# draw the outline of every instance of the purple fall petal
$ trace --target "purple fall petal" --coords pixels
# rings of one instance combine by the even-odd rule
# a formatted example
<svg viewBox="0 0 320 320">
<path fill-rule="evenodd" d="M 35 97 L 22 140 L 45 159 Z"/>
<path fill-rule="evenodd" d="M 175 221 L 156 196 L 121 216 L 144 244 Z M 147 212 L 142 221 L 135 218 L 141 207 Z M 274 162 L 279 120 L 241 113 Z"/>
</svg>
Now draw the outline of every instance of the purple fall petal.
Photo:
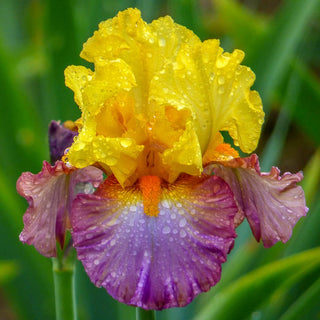
<svg viewBox="0 0 320 320">
<path fill-rule="evenodd" d="M 74 140 L 74 137 L 78 135 L 78 133 L 70 130 L 66 128 L 58 122 L 54 121 L 51 121 L 48 132 L 49 141 L 50 155 L 51 162 L 53 165 L 56 161 L 61 160 L 61 159 L 64 154 L 65 148 L 70 147 Z"/>
<path fill-rule="evenodd" d="M 160 309 L 185 306 L 198 294 L 208 290 L 220 280 L 221 264 L 226 261 L 226 256 L 233 246 L 235 234 L 233 221 L 237 208 L 230 190 L 226 183 L 218 177 L 199 178 L 195 177 L 184 177 L 172 185 L 163 184 L 159 205 L 160 214 L 155 218 L 144 214 L 141 191 L 137 185 L 124 189 L 111 177 L 92 195 L 78 195 L 73 204 L 71 222 L 74 245 L 87 273 L 95 285 L 105 287 L 109 294 L 121 302 L 147 309 Z"/>
<path fill-rule="evenodd" d="M 91 182 L 97 186 L 98 182 L 102 182 L 102 174 L 100 170 L 94 167 L 90 167 L 78 170 L 68 167 L 62 161 L 57 161 L 55 165 L 51 167 L 48 162 L 44 161 L 42 171 L 37 174 L 26 172 L 21 175 L 17 182 L 17 192 L 27 199 L 29 206 L 23 217 L 24 224 L 24 228 L 19 237 L 22 242 L 32 245 L 43 255 L 47 257 L 56 256 L 56 239 L 63 248 L 66 229 L 70 227 L 69 215 L 71 203 L 75 196 L 74 189 L 75 185 L 79 182 Z"/>
<path fill-rule="evenodd" d="M 248 220 L 254 235 L 258 242 L 261 238 L 265 247 L 270 247 L 279 241 L 286 242 L 290 239 L 293 227 L 301 217 L 306 215 L 307 210 L 303 189 L 296 184 L 301 181 L 303 177 L 302 173 L 292 174 L 287 172 L 280 176 L 280 172 L 278 168 L 272 167 L 270 173 L 260 173 L 260 169 L 257 155 L 252 155 L 247 158 L 238 158 L 219 165 L 214 169 L 214 173 L 226 181 L 235 195 L 235 199 L 239 207 Z"/>
</svg>

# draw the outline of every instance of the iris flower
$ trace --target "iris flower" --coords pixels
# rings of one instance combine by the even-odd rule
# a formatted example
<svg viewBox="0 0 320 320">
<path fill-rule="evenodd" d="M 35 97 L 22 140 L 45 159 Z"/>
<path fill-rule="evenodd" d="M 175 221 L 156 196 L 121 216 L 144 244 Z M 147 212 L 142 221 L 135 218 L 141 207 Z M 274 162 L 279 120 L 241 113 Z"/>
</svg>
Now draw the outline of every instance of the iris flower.
<svg viewBox="0 0 320 320">
<path fill-rule="evenodd" d="M 201 41 L 193 32 L 177 24 L 169 16 L 160 18 L 149 24 L 143 21 L 138 9 L 126 9 L 114 18 L 100 23 L 98 31 L 84 44 L 81 57 L 94 64 L 94 70 L 80 66 L 69 66 L 65 71 L 66 84 L 72 91 L 83 115 L 72 126 L 55 124 L 66 135 L 73 135 L 74 139 L 66 141 L 51 132 L 51 148 L 59 149 L 57 160 L 52 167 L 46 162 L 40 174 L 24 173 L 18 181 L 18 191 L 28 199 L 30 206 L 24 216 L 25 227 L 19 239 L 35 246 L 45 256 L 54 256 L 56 239 L 62 246 L 66 229 L 70 229 L 77 254 L 91 280 L 96 286 L 105 288 L 111 296 L 121 302 L 147 309 L 159 309 L 186 306 L 198 294 L 208 290 L 220 280 L 221 268 L 234 244 L 235 229 L 244 219 L 248 220 L 254 237 L 266 247 L 289 240 L 294 226 L 307 211 L 303 190 L 297 183 L 303 178 L 302 173 L 281 175 L 274 166 L 269 173 L 261 173 L 257 155 L 241 158 L 236 147 L 247 153 L 253 152 L 257 146 L 264 117 L 261 100 L 258 93 L 250 89 L 256 77 L 249 67 L 241 65 L 244 55 L 243 51 L 223 52 L 218 40 Z M 74 191 L 79 182 L 98 187 L 94 192 Z M 226 131 L 232 139 L 233 146 L 223 141 Z M 100 184 L 102 171 L 108 176 Z"/>
</svg>

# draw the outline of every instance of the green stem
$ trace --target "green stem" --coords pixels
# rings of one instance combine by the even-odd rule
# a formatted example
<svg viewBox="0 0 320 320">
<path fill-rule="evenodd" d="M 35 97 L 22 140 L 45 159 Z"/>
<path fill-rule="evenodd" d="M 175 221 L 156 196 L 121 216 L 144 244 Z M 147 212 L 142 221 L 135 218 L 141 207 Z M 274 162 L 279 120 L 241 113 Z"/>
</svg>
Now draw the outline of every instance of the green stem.
<svg viewBox="0 0 320 320">
<path fill-rule="evenodd" d="M 75 298 L 75 283 L 74 279 L 75 263 L 75 256 L 73 252 L 68 252 L 69 254 L 57 258 L 53 258 L 53 273 L 55 293 L 56 320 L 76 320 L 77 318 Z"/>
<path fill-rule="evenodd" d="M 155 320 L 155 311 L 153 310 L 145 310 L 140 308 L 136 308 L 136 320 Z"/>
</svg>

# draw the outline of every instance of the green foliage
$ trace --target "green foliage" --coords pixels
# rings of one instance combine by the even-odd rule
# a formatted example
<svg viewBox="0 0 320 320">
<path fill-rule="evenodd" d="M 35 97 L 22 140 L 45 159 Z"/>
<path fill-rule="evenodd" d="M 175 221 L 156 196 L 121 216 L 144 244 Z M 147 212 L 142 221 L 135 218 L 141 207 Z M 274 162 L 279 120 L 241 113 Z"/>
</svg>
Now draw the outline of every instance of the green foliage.
<svg viewBox="0 0 320 320">
<path fill-rule="evenodd" d="M 294 171 L 305 169 L 304 185 L 310 210 L 306 218 L 302 219 L 294 230 L 292 239 L 286 244 L 279 244 L 267 250 L 256 244 L 252 240 L 248 226 L 244 225 L 237 230 L 239 235 L 236 245 L 223 269 L 222 281 L 208 293 L 200 295 L 192 304 L 185 308 L 156 312 L 157 320 L 252 319 L 319 319 L 320 307 L 317 300 L 320 292 L 320 241 L 318 229 L 320 224 L 319 163 L 320 132 L 319 128 L 320 110 L 319 49 L 320 45 L 319 0 L 272 1 L 275 7 L 268 6 L 269 1 L 201 0 L 123 0 L 117 1 L 87 0 L 65 1 L 44 0 L 10 1 L 0 1 L 0 104 L 1 108 L 0 127 L 0 240 L 2 244 L 0 248 L 0 296 L 7 304 L 13 319 L 55 319 L 54 294 L 50 260 L 43 258 L 31 247 L 22 245 L 17 238 L 23 227 L 22 216 L 28 204 L 17 194 L 15 187 L 16 180 L 23 171 L 39 172 L 43 160 L 48 159 L 47 142 L 47 125 L 52 120 L 76 119 L 80 114 L 73 100 L 73 93 L 64 86 L 63 71 L 68 64 L 85 64 L 79 57 L 83 42 L 95 31 L 99 22 L 113 16 L 127 7 L 141 8 L 144 19 L 149 21 L 161 15 L 170 14 L 175 21 L 190 28 L 204 40 L 209 37 L 220 37 L 225 50 L 242 49 L 248 54 L 244 63 L 253 69 L 257 78 L 255 86 L 262 96 L 268 115 L 258 152 L 262 157 L 262 166 L 267 170 L 273 165 Z M 97 289 L 91 284 L 80 263 L 77 263 L 76 280 L 79 319 L 135 319 L 135 309 L 116 302 L 102 289 Z"/>
</svg>

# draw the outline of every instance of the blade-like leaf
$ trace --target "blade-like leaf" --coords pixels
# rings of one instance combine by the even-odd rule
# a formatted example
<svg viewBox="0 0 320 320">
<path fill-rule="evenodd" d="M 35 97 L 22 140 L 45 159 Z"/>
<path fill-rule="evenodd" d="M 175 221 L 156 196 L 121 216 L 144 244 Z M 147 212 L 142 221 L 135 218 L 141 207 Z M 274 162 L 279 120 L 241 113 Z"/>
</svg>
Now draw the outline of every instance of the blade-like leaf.
<svg viewBox="0 0 320 320">
<path fill-rule="evenodd" d="M 317 303 L 319 302 L 320 290 L 320 277 L 308 290 L 303 293 L 295 303 L 291 305 L 289 309 L 283 314 L 279 320 L 298 320 L 303 319 L 305 314 Z"/>
<path fill-rule="evenodd" d="M 297 282 L 297 269 L 300 277 L 320 266 L 320 249 L 316 248 L 275 262 L 267 265 L 246 275 L 216 295 L 198 315 L 194 320 L 212 320 L 210 319 L 221 320 L 234 319 L 235 311 L 237 315 L 237 319 L 245 319 L 272 295 L 281 285 L 285 285 L 291 276 Z"/>
<path fill-rule="evenodd" d="M 263 39 L 261 39 L 260 45 L 254 50 L 248 52 L 248 58 L 249 64 L 257 75 L 255 84 L 255 88 L 260 94 L 264 103 L 264 109 L 268 114 L 269 108 L 269 102 L 274 91 L 282 79 L 285 73 L 288 69 L 295 50 L 304 33 L 305 29 L 316 9 L 319 5 L 319 1 L 315 0 L 308 0 L 304 1 L 296 0 L 287 0 L 274 19 L 270 21 L 270 29 L 268 35 Z"/>
</svg>

